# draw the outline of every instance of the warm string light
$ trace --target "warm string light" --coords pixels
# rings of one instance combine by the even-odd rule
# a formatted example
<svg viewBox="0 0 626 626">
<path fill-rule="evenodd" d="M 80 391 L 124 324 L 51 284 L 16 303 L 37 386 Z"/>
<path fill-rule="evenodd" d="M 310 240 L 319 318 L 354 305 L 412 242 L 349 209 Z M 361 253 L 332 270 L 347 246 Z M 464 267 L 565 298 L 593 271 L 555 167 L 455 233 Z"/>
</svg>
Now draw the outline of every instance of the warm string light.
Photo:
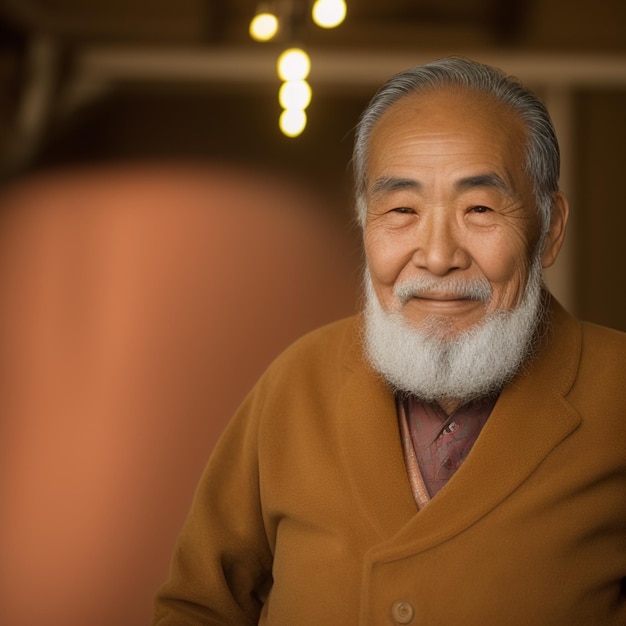
<svg viewBox="0 0 626 626">
<path fill-rule="evenodd" d="M 301 134 L 306 126 L 307 120 L 306 109 L 311 102 L 312 90 L 306 79 L 310 73 L 311 63 L 306 51 L 298 48 L 290 48 L 281 54 L 277 63 L 277 72 L 283 83 L 280 87 L 278 97 L 282 112 L 279 119 L 279 127 L 286 136 L 295 137 Z M 280 18 L 271 8 L 271 3 L 266 2 L 258 6 L 256 13 L 249 25 L 249 33 L 252 39 L 261 42 L 271 41 L 281 29 Z M 314 23 L 319 27 L 328 29 L 337 27 L 344 21 L 347 11 L 345 0 L 315 0 L 312 7 L 311 14 Z"/>
<path fill-rule="evenodd" d="M 249 25 L 249 33 L 251 38 L 256 41 L 265 42 L 272 40 L 278 34 L 281 24 L 280 25 L 279 13 L 274 9 L 278 8 L 278 4 L 269 0 L 264 0 L 258 4 L 256 12 Z"/>
<path fill-rule="evenodd" d="M 306 126 L 307 118 L 305 110 L 311 102 L 312 91 L 306 79 L 309 74 L 311 66 L 310 58 L 304 50 L 297 48 L 291 48 L 283 52 L 280 56 L 277 63 L 277 73 L 280 79 L 284 81 L 279 90 L 279 102 L 283 110 L 279 119 L 279 127 L 285 136 L 292 137 L 300 135 Z"/>
<path fill-rule="evenodd" d="M 257 41 L 264 42 L 271 40 L 275 36 L 278 31 L 279 23 L 277 16 L 268 12 L 260 12 L 255 15 L 250 24 L 249 31 L 251 38 Z"/>
<path fill-rule="evenodd" d="M 316 0 L 312 9 L 312 17 L 315 24 L 323 28 L 334 28 L 340 25 L 345 19 L 347 11 L 347 7 L 344 0 Z"/>
</svg>

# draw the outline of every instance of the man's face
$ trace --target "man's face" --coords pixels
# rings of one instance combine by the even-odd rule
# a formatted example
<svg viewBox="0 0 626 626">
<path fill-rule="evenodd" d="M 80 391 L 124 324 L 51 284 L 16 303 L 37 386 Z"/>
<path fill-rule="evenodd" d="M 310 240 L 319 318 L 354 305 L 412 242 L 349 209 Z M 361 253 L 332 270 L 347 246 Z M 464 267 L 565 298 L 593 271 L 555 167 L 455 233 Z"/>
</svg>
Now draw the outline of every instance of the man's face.
<svg viewBox="0 0 626 626">
<path fill-rule="evenodd" d="M 389 312 L 397 312 L 414 327 L 426 320 L 436 319 L 445 336 L 454 335 L 476 325 L 491 311 L 515 309 L 523 294 L 535 245 L 539 237 L 540 225 L 530 181 L 524 171 L 525 155 L 525 132 L 521 121 L 512 113 L 485 96 L 447 89 L 425 94 L 405 97 L 384 114 L 371 135 L 368 174 L 368 208 L 364 232 L 365 251 L 374 290 L 383 308 Z M 431 279 L 424 291 L 402 295 L 395 291 L 399 286 L 416 279 Z M 491 287 L 482 295 L 463 293 L 460 285 L 474 282 Z"/>
</svg>

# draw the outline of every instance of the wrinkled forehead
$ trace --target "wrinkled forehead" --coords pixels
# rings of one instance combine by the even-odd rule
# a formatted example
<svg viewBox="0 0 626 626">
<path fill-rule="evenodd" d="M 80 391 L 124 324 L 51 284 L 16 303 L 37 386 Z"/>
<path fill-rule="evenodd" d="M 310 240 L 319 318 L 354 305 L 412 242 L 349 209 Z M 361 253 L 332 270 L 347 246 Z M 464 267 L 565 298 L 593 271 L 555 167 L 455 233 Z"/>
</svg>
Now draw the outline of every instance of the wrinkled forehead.
<svg viewBox="0 0 626 626">
<path fill-rule="evenodd" d="M 530 185 L 526 171 L 526 129 L 518 114 L 509 107 L 488 94 L 456 88 L 440 88 L 426 92 L 406 95 L 389 107 L 375 124 L 369 138 L 369 156 L 367 164 L 368 188 L 380 173 L 380 169 L 391 164 L 402 165 L 417 161 L 422 152 L 432 153 L 441 152 L 443 158 L 454 155 L 455 149 L 480 158 L 485 156 L 492 162 L 500 162 L 503 171 L 508 172 L 519 186 L 525 188 Z"/>
<path fill-rule="evenodd" d="M 500 141 L 509 139 L 518 142 L 518 147 L 523 147 L 526 140 L 526 131 L 524 123 L 516 111 L 510 106 L 496 99 L 493 95 L 464 87 L 447 86 L 434 88 L 405 95 L 391 105 L 380 117 L 374 125 L 369 137 L 370 151 L 374 148 L 381 137 L 408 128 L 424 132 L 441 131 L 482 133 Z"/>
</svg>

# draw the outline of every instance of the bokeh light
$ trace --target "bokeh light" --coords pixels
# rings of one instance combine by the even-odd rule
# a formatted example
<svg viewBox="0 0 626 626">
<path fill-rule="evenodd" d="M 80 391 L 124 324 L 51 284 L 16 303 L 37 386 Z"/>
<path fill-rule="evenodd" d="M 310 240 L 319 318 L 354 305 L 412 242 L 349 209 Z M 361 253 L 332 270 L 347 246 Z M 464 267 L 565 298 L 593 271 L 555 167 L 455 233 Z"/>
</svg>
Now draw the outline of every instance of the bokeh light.
<svg viewBox="0 0 626 626">
<path fill-rule="evenodd" d="M 311 66 L 310 58 L 304 50 L 297 48 L 291 48 L 284 51 L 279 57 L 277 63 L 277 72 L 279 77 L 284 81 L 303 80 L 307 78 L 309 74 Z"/>
<path fill-rule="evenodd" d="M 289 137 L 295 137 L 301 134 L 306 126 L 307 118 L 305 111 L 301 109 L 286 109 L 281 114 L 279 120 L 279 126 L 282 133 Z"/>
<path fill-rule="evenodd" d="M 344 0 L 317 0 L 313 6 L 312 13 L 313 20 L 315 24 L 323 28 L 333 28 L 339 26 L 344 20 L 346 16 L 347 10 L 346 4 Z"/>
<path fill-rule="evenodd" d="M 280 104 L 283 109 L 297 109 L 304 110 L 310 104 L 312 96 L 312 91 L 310 85 L 304 80 L 285 81 L 278 92 L 279 100 Z"/>
<path fill-rule="evenodd" d="M 250 24 L 249 31 L 250 35 L 254 40 L 263 42 L 271 40 L 277 33 L 279 25 L 278 18 L 272 13 L 263 12 L 255 15 Z"/>
</svg>

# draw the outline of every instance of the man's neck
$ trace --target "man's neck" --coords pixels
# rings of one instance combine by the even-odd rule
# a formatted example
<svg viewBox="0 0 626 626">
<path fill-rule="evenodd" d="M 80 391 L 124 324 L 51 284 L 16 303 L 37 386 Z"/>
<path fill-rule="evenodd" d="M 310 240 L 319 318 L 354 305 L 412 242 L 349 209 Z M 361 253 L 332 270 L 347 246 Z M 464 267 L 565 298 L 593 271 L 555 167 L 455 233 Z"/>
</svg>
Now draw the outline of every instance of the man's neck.
<svg viewBox="0 0 626 626">
<path fill-rule="evenodd" d="M 457 408 L 463 404 L 460 400 L 451 398 L 444 398 L 446 399 L 441 399 L 437 401 L 439 405 L 449 417 Z"/>
</svg>

